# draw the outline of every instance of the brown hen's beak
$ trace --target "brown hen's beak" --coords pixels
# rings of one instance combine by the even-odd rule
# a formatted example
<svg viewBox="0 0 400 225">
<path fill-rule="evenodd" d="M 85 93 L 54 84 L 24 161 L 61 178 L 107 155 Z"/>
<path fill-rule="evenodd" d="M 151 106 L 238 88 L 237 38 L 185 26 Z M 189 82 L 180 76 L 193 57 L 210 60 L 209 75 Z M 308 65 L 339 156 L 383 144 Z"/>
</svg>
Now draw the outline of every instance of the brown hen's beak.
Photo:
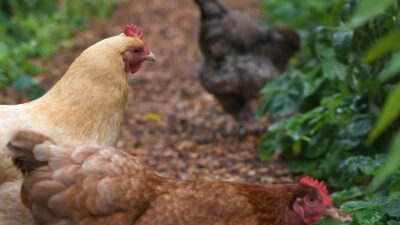
<svg viewBox="0 0 400 225">
<path fill-rule="evenodd" d="M 343 222 L 346 221 L 352 221 L 352 217 L 349 215 L 345 213 L 340 211 L 333 207 L 330 207 L 326 209 L 325 214 L 326 215 L 339 220 Z"/>
<path fill-rule="evenodd" d="M 144 56 L 142 60 L 145 61 L 155 62 L 156 60 L 156 58 L 153 52 L 150 52 L 148 55 Z"/>
</svg>

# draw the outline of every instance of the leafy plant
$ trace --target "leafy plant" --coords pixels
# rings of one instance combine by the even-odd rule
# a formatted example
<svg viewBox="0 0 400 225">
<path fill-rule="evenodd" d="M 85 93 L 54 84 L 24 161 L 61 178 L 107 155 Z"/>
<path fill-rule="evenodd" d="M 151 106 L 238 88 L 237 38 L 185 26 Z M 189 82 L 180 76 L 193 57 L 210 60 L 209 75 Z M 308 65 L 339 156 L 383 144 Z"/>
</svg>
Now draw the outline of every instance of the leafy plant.
<svg viewBox="0 0 400 225">
<path fill-rule="evenodd" d="M 260 140 L 260 157 L 265 159 L 273 155 L 277 151 L 282 151 L 289 167 L 293 172 L 310 173 L 317 177 L 326 178 L 333 189 L 341 191 L 333 195 L 336 203 L 343 204 L 342 209 L 354 214 L 354 221 L 346 224 L 400 224 L 399 206 L 400 184 L 400 165 L 397 161 L 400 157 L 400 110 L 398 102 L 400 95 L 399 81 L 400 67 L 399 33 L 400 29 L 400 2 L 395 0 L 386 0 L 378 2 L 372 0 L 323 2 L 317 0 L 285 2 L 276 12 L 274 7 L 281 3 L 264 0 L 262 9 L 268 18 L 275 18 L 304 33 L 307 38 L 303 49 L 294 61 L 296 66 L 275 79 L 262 90 L 264 98 L 258 109 L 257 116 L 262 117 L 268 112 L 273 120 L 278 120 L 269 127 L 268 131 Z M 300 20 L 296 21 L 292 15 L 300 15 Z M 330 224 L 326 219 L 320 224 Z"/>
<path fill-rule="evenodd" d="M 109 15 L 111 7 L 117 0 L 94 0 L 72 1 L 36 0 L 35 1 L 23 0 L 5 0 L 0 2 L 0 35 L 0 91 L 9 85 L 14 90 L 21 93 L 27 93 L 27 96 L 31 99 L 37 98 L 44 93 L 43 89 L 36 81 L 33 77 L 41 71 L 39 67 L 26 60 L 31 57 L 48 57 L 54 53 L 60 40 L 72 38 L 72 28 L 78 27 L 87 26 L 90 18 Z"/>
</svg>

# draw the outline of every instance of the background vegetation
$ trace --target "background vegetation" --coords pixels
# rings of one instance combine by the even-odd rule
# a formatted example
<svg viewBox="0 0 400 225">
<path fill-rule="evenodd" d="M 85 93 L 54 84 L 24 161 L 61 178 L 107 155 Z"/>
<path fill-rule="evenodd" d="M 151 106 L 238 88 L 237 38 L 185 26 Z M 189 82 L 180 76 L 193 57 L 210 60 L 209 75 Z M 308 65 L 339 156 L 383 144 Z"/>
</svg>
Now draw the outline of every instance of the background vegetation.
<svg viewBox="0 0 400 225">
<path fill-rule="evenodd" d="M 278 151 L 282 151 L 292 172 L 310 173 L 317 177 L 326 178 L 331 188 L 338 191 L 333 195 L 335 201 L 344 210 L 353 214 L 354 221 L 343 224 L 379 224 L 400 225 L 400 129 L 398 116 L 400 112 L 400 49 L 400 1 L 392 0 L 373 1 L 373 0 L 322 1 L 316 0 L 296 1 L 263 0 L 262 9 L 270 22 L 276 21 L 297 29 L 303 38 L 303 49 L 294 60 L 295 68 L 276 78 L 261 91 L 265 97 L 258 110 L 258 117 L 262 117 L 268 112 L 271 118 L 276 121 L 260 141 L 260 157 L 269 158 Z M 322 220 L 321 224 L 330 223 Z"/>
<path fill-rule="evenodd" d="M 113 6 L 117 0 L 93 0 L 71 1 L 37 0 L 2 0 L 0 4 L 0 98 L 1 92 L 5 87 L 11 86 L 14 91 L 26 93 L 30 99 L 37 98 L 43 94 L 43 89 L 32 77 L 40 72 L 40 68 L 26 60 L 31 57 L 47 57 L 52 55 L 60 46 L 62 40 L 73 38 L 73 29 L 77 27 L 84 27 L 88 25 L 88 20 L 93 17 L 102 17 L 108 15 L 111 11 Z"/>
<path fill-rule="evenodd" d="M 258 116 L 263 117 L 267 111 L 275 122 L 260 141 L 260 157 L 269 158 L 278 151 L 282 151 L 289 167 L 295 173 L 310 173 L 317 177 L 327 179 L 331 190 L 337 191 L 334 195 L 335 202 L 355 217 L 354 221 L 346 224 L 379 224 L 400 225 L 400 136 L 399 105 L 400 93 L 399 77 L 400 65 L 400 0 L 394 0 L 351 0 L 327 1 L 315 0 L 299 1 L 262 0 L 262 9 L 269 23 L 280 23 L 298 29 L 303 41 L 303 48 L 293 61 L 295 67 L 277 78 L 263 89 L 264 99 L 259 108 Z M 92 0 L 70 1 L 38 0 L 2 0 L 0 6 L 0 103 L 3 88 L 10 87 L 19 92 L 26 93 L 32 99 L 41 95 L 43 90 L 32 77 L 41 69 L 26 60 L 31 57 L 49 57 L 59 48 L 63 40 L 72 38 L 74 28 L 87 26 L 89 18 L 107 16 L 116 0 Z M 323 225 L 333 221 L 321 221 Z"/>
</svg>

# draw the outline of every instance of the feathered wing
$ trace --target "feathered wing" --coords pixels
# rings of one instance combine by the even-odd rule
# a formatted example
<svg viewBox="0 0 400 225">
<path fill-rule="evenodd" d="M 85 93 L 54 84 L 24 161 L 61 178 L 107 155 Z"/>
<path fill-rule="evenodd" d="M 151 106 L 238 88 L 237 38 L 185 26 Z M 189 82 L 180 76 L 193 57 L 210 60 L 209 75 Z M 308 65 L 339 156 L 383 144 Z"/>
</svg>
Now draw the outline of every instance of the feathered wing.
<svg viewBox="0 0 400 225">
<path fill-rule="evenodd" d="M 0 153 L 4 155 L 4 148 L 6 144 L 9 140 L 11 136 L 14 129 L 19 130 L 28 119 L 26 110 L 24 106 L 25 105 L 0 105 Z"/>
<path fill-rule="evenodd" d="M 85 224 L 128 224 L 133 221 L 148 207 L 150 201 L 157 195 L 152 190 L 161 183 L 161 178 L 148 170 L 127 153 L 110 148 L 92 147 L 69 148 L 57 146 L 48 141 L 38 145 L 30 150 L 22 142 L 17 143 L 13 140 L 8 147 L 12 154 L 14 161 L 19 168 L 27 173 L 21 192 L 23 203 L 31 210 L 34 217 L 40 224 L 50 224 L 63 222 Z M 24 139 L 33 139 L 29 135 Z M 66 221 L 66 217 L 71 218 Z"/>
<path fill-rule="evenodd" d="M 26 125 L 30 119 L 27 113 L 27 104 L 23 104 L 21 105 L 14 105 L 10 106 L 4 105 L 0 105 L 0 184 L 22 178 L 22 175 L 12 163 L 9 156 L 5 151 L 5 147 L 11 136 L 14 131 L 26 126 Z M 2 189 L 0 186 L 0 192 Z"/>
</svg>

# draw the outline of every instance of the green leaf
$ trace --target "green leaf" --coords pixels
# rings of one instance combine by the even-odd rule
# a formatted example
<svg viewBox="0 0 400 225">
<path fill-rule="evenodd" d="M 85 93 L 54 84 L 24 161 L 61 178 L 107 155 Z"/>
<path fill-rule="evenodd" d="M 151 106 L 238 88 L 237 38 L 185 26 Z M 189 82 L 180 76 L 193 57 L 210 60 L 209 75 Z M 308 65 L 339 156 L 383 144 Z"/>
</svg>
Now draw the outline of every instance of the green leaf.
<svg viewBox="0 0 400 225">
<path fill-rule="evenodd" d="M 261 160 L 265 160 L 269 158 L 274 155 L 277 150 L 280 150 L 280 142 L 279 137 L 280 139 L 280 132 L 278 131 L 274 131 L 276 132 L 269 132 L 262 137 L 259 146 L 259 156 Z"/>
<path fill-rule="evenodd" d="M 335 203 L 340 202 L 346 201 L 358 197 L 362 196 L 363 194 L 362 190 L 358 187 L 354 186 L 347 190 L 344 190 L 340 192 L 336 192 L 331 195 L 331 196 L 335 202 Z"/>
<path fill-rule="evenodd" d="M 384 12 L 385 9 L 396 2 L 396 0 L 382 0 L 378 1 L 374 0 L 360 0 L 357 6 L 356 7 L 355 12 L 352 17 L 348 23 L 348 26 L 354 28 L 362 25 L 369 20 L 373 18 L 377 15 Z"/>
<path fill-rule="evenodd" d="M 351 55 L 352 57 L 352 52 L 348 50 L 352 48 L 353 41 L 352 43 L 352 40 L 354 35 L 354 31 L 352 30 L 344 30 L 346 31 L 341 31 L 334 33 L 332 40 L 332 43 L 335 49 L 336 56 L 339 61 L 344 63 L 348 63 L 349 60 L 348 60 Z"/>
<path fill-rule="evenodd" d="M 314 170 L 317 166 L 317 162 L 314 160 L 304 160 L 297 158 L 293 159 L 295 160 L 289 160 L 286 162 L 288 167 L 291 172 L 308 172 Z"/>
<path fill-rule="evenodd" d="M 381 167 L 384 161 L 381 157 L 377 157 L 374 159 L 370 158 L 372 157 L 359 155 L 357 156 L 348 157 L 345 161 L 341 166 L 341 171 L 340 180 L 342 183 L 346 183 L 350 184 L 352 183 L 356 183 L 363 180 L 366 176 L 374 175 L 377 170 Z"/>
<path fill-rule="evenodd" d="M 380 170 L 379 169 L 376 176 L 375 176 L 371 185 L 372 189 L 374 190 L 380 186 L 390 175 L 397 171 L 400 167 L 399 158 L 400 160 L 400 131 L 398 131 L 392 140 L 392 141 L 390 145 L 386 163 L 384 165 Z"/>
<path fill-rule="evenodd" d="M 332 128 L 330 126 L 326 126 L 327 129 L 323 129 L 318 132 L 317 134 L 312 137 L 308 143 L 308 145 L 307 149 L 305 153 L 305 156 L 309 158 L 314 158 L 322 156 L 329 148 L 330 145 L 332 140 L 331 141 L 330 135 L 332 135 L 330 128 Z"/>
<path fill-rule="evenodd" d="M 12 85 L 13 89 L 20 92 L 26 91 L 33 83 L 33 81 L 31 77 L 24 75 L 22 76 L 20 76 L 16 79 L 14 81 Z"/>
<path fill-rule="evenodd" d="M 350 223 L 343 223 L 336 219 L 328 217 L 327 215 L 326 217 L 322 218 L 322 220 L 315 224 L 318 225 L 347 225 Z"/>
<path fill-rule="evenodd" d="M 33 84 L 29 91 L 28 92 L 28 98 L 31 100 L 37 99 L 38 98 L 45 94 L 45 90 L 41 85 L 37 84 Z"/>
<path fill-rule="evenodd" d="M 266 96 L 261 103 L 256 113 L 256 118 L 261 118 L 267 112 L 269 112 L 273 118 L 278 118 L 286 116 L 294 111 L 299 105 L 303 90 L 303 81 L 298 76 L 297 71 L 293 70 L 289 70 L 266 85 L 260 92 Z"/>
<path fill-rule="evenodd" d="M 389 222 L 388 220 L 388 225 L 400 225 L 400 221 L 398 221 L 390 220 Z"/>
<path fill-rule="evenodd" d="M 385 196 L 379 196 L 369 201 L 370 205 L 369 209 L 380 208 L 385 207 L 389 202 L 389 198 Z"/>
<path fill-rule="evenodd" d="M 346 128 L 346 132 L 353 137 L 357 138 L 358 137 L 362 137 L 366 135 L 371 130 L 372 124 L 372 119 L 370 116 L 366 115 L 359 115 L 361 116 L 357 116 L 350 121 Z"/>
<path fill-rule="evenodd" d="M 393 197 L 393 195 L 396 199 L 398 195 L 399 197 L 400 195 L 400 174 L 397 178 L 397 180 L 395 176 L 393 177 L 395 177 L 391 184 L 390 190 L 389 193 L 390 191 L 390 196 Z"/>
<path fill-rule="evenodd" d="M 364 201 L 350 201 L 341 205 L 340 209 L 344 211 L 349 211 L 347 212 L 368 208 L 368 203 Z"/>
<path fill-rule="evenodd" d="M 388 215 L 392 217 L 396 217 L 400 218 L 400 199 L 396 199 L 392 201 L 391 202 L 388 207 L 389 208 L 388 211 Z"/>
<path fill-rule="evenodd" d="M 387 98 L 385 102 L 381 113 L 378 119 L 368 137 L 367 143 L 372 144 L 381 133 L 400 115 L 400 105 L 398 102 L 400 98 L 400 85 L 396 85 Z"/>
<path fill-rule="evenodd" d="M 399 47 L 400 45 L 400 31 L 396 31 L 388 34 L 382 38 L 370 48 L 364 56 L 363 59 L 365 63 L 369 63 L 379 58 L 383 55 Z"/>
<path fill-rule="evenodd" d="M 371 209 L 362 209 L 364 210 L 357 211 L 355 214 L 355 216 L 360 224 L 367 225 L 374 225 L 382 219 L 382 218 L 385 214 L 383 210 Z"/>
<path fill-rule="evenodd" d="M 386 81 L 396 75 L 400 72 L 400 51 L 396 51 L 391 57 L 391 58 L 387 65 L 378 76 L 378 78 L 382 83 Z"/>
</svg>

